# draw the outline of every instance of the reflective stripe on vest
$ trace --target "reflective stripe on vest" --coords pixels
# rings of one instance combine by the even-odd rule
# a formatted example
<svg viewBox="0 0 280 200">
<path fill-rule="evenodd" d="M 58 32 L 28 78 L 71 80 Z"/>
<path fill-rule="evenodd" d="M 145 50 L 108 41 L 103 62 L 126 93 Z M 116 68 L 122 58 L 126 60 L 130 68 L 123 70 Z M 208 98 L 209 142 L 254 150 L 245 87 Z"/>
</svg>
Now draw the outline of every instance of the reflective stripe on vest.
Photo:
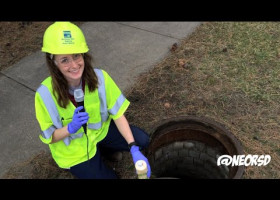
<svg viewBox="0 0 280 200">
<path fill-rule="evenodd" d="M 60 122 L 60 117 L 54 101 L 48 89 L 45 85 L 40 85 L 40 86 L 37 91 L 40 95 L 46 107 L 54 125 L 55 126 L 52 126 L 46 130 L 42 131 L 41 134 L 44 138 L 49 139 L 55 130 L 55 129 L 62 128 L 63 126 L 61 120 Z M 83 132 L 79 134 L 71 135 L 63 139 L 64 143 L 67 145 L 69 145 L 71 140 L 73 139 L 82 137 Z"/>
<path fill-rule="evenodd" d="M 122 94 L 121 93 L 117 100 L 114 106 L 112 106 L 114 107 L 108 110 L 110 114 L 114 115 L 117 114 L 120 108 L 124 102 L 126 98 L 124 98 L 126 97 Z"/>
<path fill-rule="evenodd" d="M 40 86 L 37 90 L 37 91 L 40 95 L 47 109 L 55 127 L 56 128 L 63 128 L 61 120 L 60 122 L 60 117 L 54 101 L 53 100 L 51 95 L 48 89 L 45 85 L 40 85 Z"/>
<path fill-rule="evenodd" d="M 42 131 L 41 134 L 44 138 L 49 139 L 55 130 L 55 129 L 62 128 L 63 126 L 61 120 L 60 122 L 60 117 L 54 101 L 47 87 L 46 86 L 41 84 L 37 91 L 40 95 L 46 107 L 54 125 L 55 126 L 52 126 L 46 130 Z M 94 69 L 99 81 L 99 85 L 98 90 L 100 102 L 100 110 L 102 122 L 95 123 L 90 123 L 88 124 L 88 128 L 93 129 L 97 129 L 101 128 L 103 120 L 104 121 L 106 121 L 108 117 L 106 99 L 105 87 L 104 83 L 104 79 L 102 71 L 99 69 Z M 63 139 L 64 143 L 68 146 L 70 143 L 72 139 L 78 138 L 82 137 L 83 133 L 82 133 L 71 135 Z"/>
<path fill-rule="evenodd" d="M 108 117 L 108 113 L 106 99 L 106 97 L 105 82 L 104 77 L 102 71 L 103 70 L 98 69 L 94 69 L 95 72 L 98 78 L 99 85 L 98 89 L 98 93 L 100 101 L 100 108 L 101 120 L 102 122 L 107 121 Z"/>
</svg>

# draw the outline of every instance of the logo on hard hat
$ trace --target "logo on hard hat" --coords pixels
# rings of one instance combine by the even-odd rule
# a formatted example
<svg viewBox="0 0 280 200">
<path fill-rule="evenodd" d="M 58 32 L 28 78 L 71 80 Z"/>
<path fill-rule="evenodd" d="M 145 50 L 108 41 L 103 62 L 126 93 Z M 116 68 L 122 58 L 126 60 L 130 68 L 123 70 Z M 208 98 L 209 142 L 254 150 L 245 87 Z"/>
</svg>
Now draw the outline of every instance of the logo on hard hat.
<svg viewBox="0 0 280 200">
<path fill-rule="evenodd" d="M 63 31 L 64 37 L 65 38 L 71 38 L 71 32 L 69 31 Z"/>
<path fill-rule="evenodd" d="M 74 38 L 72 38 L 71 31 L 63 31 L 63 34 L 64 38 L 62 40 L 64 45 L 65 44 L 74 44 L 74 40 L 73 42 Z"/>
</svg>

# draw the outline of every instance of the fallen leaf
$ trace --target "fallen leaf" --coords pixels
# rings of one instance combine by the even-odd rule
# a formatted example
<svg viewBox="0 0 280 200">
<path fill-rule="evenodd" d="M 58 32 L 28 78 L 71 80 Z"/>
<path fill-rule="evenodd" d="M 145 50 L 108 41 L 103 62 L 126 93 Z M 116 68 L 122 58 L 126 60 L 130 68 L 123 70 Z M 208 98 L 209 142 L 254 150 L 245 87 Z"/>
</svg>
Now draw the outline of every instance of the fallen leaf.
<svg viewBox="0 0 280 200">
<path fill-rule="evenodd" d="M 165 104 L 164 102 L 164 106 L 167 108 L 170 108 L 171 107 L 170 103 L 166 102 Z"/>
<path fill-rule="evenodd" d="M 171 48 L 171 52 L 172 50 L 173 52 L 178 48 L 178 44 L 176 43 L 174 43 Z"/>
<path fill-rule="evenodd" d="M 187 61 L 186 59 L 180 59 L 179 58 L 178 63 L 180 67 L 184 67 Z"/>
</svg>

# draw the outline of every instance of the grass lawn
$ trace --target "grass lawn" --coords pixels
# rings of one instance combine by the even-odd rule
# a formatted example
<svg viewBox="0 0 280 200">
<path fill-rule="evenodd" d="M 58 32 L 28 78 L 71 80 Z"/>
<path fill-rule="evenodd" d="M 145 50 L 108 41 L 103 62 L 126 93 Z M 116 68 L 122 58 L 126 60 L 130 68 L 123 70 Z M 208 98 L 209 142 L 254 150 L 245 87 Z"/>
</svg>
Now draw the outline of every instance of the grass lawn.
<svg viewBox="0 0 280 200">
<path fill-rule="evenodd" d="M 191 35 L 183 40 L 176 51 L 172 53 L 149 72 L 141 76 L 138 81 L 130 91 L 127 98 L 133 100 L 127 115 L 130 121 L 152 133 L 156 125 L 163 119 L 181 115 L 191 115 L 208 117 L 227 126 L 230 130 L 241 142 L 246 154 L 255 154 L 260 155 L 267 154 L 271 155 L 271 162 L 266 166 L 259 167 L 251 166 L 246 168 L 243 178 L 280 178 L 280 134 L 279 130 L 280 124 L 280 62 L 280 22 L 209 22 L 202 25 Z"/>
</svg>

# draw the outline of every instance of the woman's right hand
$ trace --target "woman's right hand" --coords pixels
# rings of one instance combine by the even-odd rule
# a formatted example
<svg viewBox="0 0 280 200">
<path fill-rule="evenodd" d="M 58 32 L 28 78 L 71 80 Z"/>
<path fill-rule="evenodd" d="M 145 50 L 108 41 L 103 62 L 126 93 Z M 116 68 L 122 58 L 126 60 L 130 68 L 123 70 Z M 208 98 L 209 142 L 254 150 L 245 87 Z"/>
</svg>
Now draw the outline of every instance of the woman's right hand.
<svg viewBox="0 0 280 200">
<path fill-rule="evenodd" d="M 78 112 L 83 109 L 83 106 L 79 106 L 81 107 L 77 107 L 74 112 L 73 116 L 73 120 L 68 124 L 68 128 L 67 129 L 70 134 L 74 134 L 75 133 L 80 129 L 83 124 L 87 123 L 87 122 L 89 118 L 88 113 L 86 112 Z"/>
</svg>

